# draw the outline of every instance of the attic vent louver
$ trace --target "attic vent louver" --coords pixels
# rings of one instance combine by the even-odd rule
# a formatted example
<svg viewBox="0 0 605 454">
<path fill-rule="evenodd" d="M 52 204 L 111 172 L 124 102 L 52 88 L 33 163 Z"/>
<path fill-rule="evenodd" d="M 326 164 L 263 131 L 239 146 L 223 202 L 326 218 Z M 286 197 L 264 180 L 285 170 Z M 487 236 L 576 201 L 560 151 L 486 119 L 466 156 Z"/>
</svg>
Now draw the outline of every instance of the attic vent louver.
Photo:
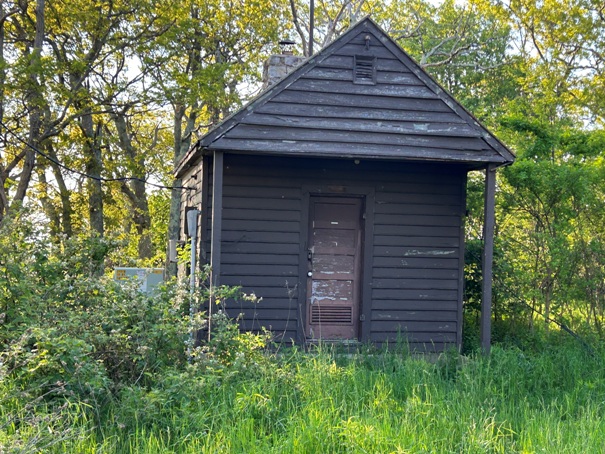
<svg viewBox="0 0 605 454">
<path fill-rule="evenodd" d="M 370 56 L 356 55 L 354 63 L 353 80 L 355 84 L 359 84 L 376 85 L 376 69 L 375 67 L 376 57 Z"/>
</svg>

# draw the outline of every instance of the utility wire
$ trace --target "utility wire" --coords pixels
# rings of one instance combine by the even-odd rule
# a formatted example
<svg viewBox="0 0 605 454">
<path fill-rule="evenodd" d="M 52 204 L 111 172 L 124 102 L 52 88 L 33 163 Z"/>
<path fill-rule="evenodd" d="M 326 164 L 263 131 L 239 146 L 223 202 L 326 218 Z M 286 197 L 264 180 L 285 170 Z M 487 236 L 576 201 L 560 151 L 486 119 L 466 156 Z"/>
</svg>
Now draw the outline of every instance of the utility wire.
<svg viewBox="0 0 605 454">
<path fill-rule="evenodd" d="M 167 186 L 150 182 L 145 179 L 137 177 L 125 177 L 107 178 L 99 176 L 95 176 L 69 167 L 44 152 L 33 146 L 23 139 L 3 122 L 0 120 L 0 125 L 12 136 L 18 141 L 30 148 L 35 152 L 58 166 L 71 173 L 79 175 L 87 178 L 105 183 L 112 182 L 117 182 L 138 181 L 150 186 L 161 189 L 165 189 L 172 190 L 176 189 L 195 190 L 195 188 L 184 186 Z"/>
</svg>

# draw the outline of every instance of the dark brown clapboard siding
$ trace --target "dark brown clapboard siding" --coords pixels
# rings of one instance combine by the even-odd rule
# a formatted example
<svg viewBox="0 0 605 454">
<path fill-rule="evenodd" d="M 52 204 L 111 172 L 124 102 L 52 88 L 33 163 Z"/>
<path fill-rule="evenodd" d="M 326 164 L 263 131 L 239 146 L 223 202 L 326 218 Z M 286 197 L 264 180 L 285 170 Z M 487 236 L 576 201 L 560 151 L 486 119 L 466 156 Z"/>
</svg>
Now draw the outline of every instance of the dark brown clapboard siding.
<svg viewBox="0 0 605 454">
<path fill-rule="evenodd" d="M 180 220 L 179 229 L 181 237 L 189 240 L 186 228 L 186 215 L 187 209 L 192 208 L 202 210 L 202 167 L 199 165 L 191 168 L 184 174 L 181 180 L 183 186 L 189 189 L 181 191 L 180 214 Z M 202 225 L 198 223 L 198 242 L 197 246 L 199 249 L 203 238 L 204 230 Z M 179 265 L 179 273 L 184 274 L 188 271 L 184 265 Z"/>
<path fill-rule="evenodd" d="M 439 300 L 409 300 L 402 304 L 398 304 L 391 300 L 386 300 L 374 299 L 372 303 L 375 310 L 379 313 L 384 311 L 388 312 L 396 310 L 401 311 L 423 311 L 446 312 L 457 311 L 457 306 L 456 302 Z"/>
<path fill-rule="evenodd" d="M 395 204 L 401 204 L 401 192 L 407 192 L 406 200 L 405 204 L 438 205 L 446 204 L 450 206 L 458 206 L 460 195 L 457 191 L 449 186 L 444 187 L 445 185 L 436 187 L 434 184 L 420 184 L 411 183 L 400 185 L 400 191 L 394 192 L 384 192 L 384 185 L 378 188 L 381 191 L 376 194 L 376 213 L 386 212 L 389 208 L 385 206 L 385 211 L 382 211 L 382 205 L 388 205 L 392 207 Z"/>
<path fill-rule="evenodd" d="M 402 330 L 396 333 L 388 332 L 373 332 L 370 338 L 371 342 L 381 346 L 387 343 L 394 348 L 408 349 L 414 351 L 418 351 L 441 352 L 456 345 L 456 333 L 409 333 Z"/>
<path fill-rule="evenodd" d="M 277 217 L 283 221 L 293 221 L 300 222 L 300 212 L 293 210 L 260 209 L 257 210 L 246 208 L 223 208 L 223 217 L 234 220 L 244 220 L 267 219 Z"/>
<path fill-rule="evenodd" d="M 430 121 L 435 124 L 443 123 L 450 124 L 465 124 L 456 114 L 449 112 L 437 112 L 417 110 L 390 110 L 379 108 L 372 108 L 365 105 L 363 109 L 347 106 L 315 105 L 310 105 L 303 103 L 297 103 L 296 110 L 297 115 L 302 118 L 314 117 L 370 120 L 377 121 L 425 122 Z M 257 109 L 257 113 L 280 116 L 281 115 L 291 115 L 293 101 L 289 102 L 274 102 L 266 104 Z"/>
<path fill-rule="evenodd" d="M 300 223 L 296 221 L 276 221 L 254 220 L 233 220 L 224 218 L 223 224 L 223 228 L 225 231 L 252 232 L 261 232 L 259 231 L 268 232 L 297 233 L 299 230 Z"/>
<path fill-rule="evenodd" d="M 402 320 L 398 321 L 386 320 L 373 320 L 372 323 L 374 332 L 396 332 L 398 331 L 407 334 L 413 338 L 415 338 L 417 333 L 452 333 L 456 336 L 457 326 L 456 322 L 440 321 L 424 321 Z"/>
<path fill-rule="evenodd" d="M 400 98 L 425 99 L 438 99 L 437 95 L 430 89 L 424 85 L 401 85 L 397 84 L 369 85 L 360 85 L 345 81 L 338 80 L 308 79 L 300 79 L 287 88 L 292 91 L 313 92 L 338 94 L 372 96 L 384 96 Z"/>
<path fill-rule="evenodd" d="M 382 311 L 374 311 L 372 315 L 374 321 L 420 321 L 431 322 L 438 321 L 436 322 L 456 320 L 457 315 L 457 311 L 441 311 L 419 310 L 384 310 Z"/>
<path fill-rule="evenodd" d="M 261 294 L 255 291 L 256 295 L 264 297 L 267 296 L 271 296 L 275 293 L 281 293 L 283 289 L 286 293 L 289 291 L 295 291 L 296 287 L 296 282 L 285 280 L 281 277 L 277 276 L 267 276 L 245 275 L 238 273 L 238 275 L 225 276 L 225 282 L 229 281 L 230 285 L 235 285 L 244 287 L 244 290 L 261 288 L 272 289 L 279 289 L 279 292 L 273 292 L 270 294 Z"/>
<path fill-rule="evenodd" d="M 438 348 L 442 349 L 450 342 L 455 344 L 458 324 L 458 307 L 460 252 L 460 230 L 464 209 L 461 196 L 464 173 L 460 172 L 451 172 L 446 176 L 436 172 L 430 175 L 416 174 L 408 181 L 408 175 L 403 174 L 398 181 L 382 180 L 377 186 L 375 212 L 372 293 L 372 338 L 378 342 L 395 341 L 398 333 L 405 333 L 405 339 L 420 345 L 427 340 L 424 336 L 427 331 L 431 333 L 429 339 L 439 343 L 443 328 L 452 334 Z"/>
<path fill-rule="evenodd" d="M 258 198 L 295 199 L 300 197 L 300 189 L 294 188 L 289 188 L 265 186 L 261 187 L 255 186 L 246 186 L 238 182 L 238 185 L 225 185 L 223 195 L 225 199 L 232 196 L 235 198 Z M 271 209 L 270 204 L 265 208 Z"/>
<path fill-rule="evenodd" d="M 341 161 L 294 158 L 266 158 L 227 154 L 225 158 L 225 182 L 223 206 L 222 278 L 225 284 L 238 286 L 263 298 L 260 303 L 232 302 L 229 307 L 230 315 L 244 314 L 243 327 L 258 330 L 261 325 L 278 327 L 291 337 L 299 317 L 299 286 L 305 284 L 305 278 L 298 275 L 301 234 L 308 215 L 302 212 L 303 187 L 311 182 L 318 187 L 346 188 L 347 193 L 354 193 L 357 185 L 375 188 L 373 239 L 372 276 L 368 277 L 365 285 L 371 285 L 370 338 L 393 341 L 401 331 L 417 338 L 420 345 L 433 334 L 437 342 L 449 343 L 449 339 L 441 340 L 443 325 L 456 332 L 461 220 L 461 183 L 464 169 L 431 165 Z"/>
<path fill-rule="evenodd" d="M 252 265 L 248 264 L 241 265 L 225 264 L 224 267 L 221 267 L 222 275 L 229 276 L 247 275 L 250 276 L 264 276 L 287 277 L 298 276 L 298 270 L 297 266 L 291 265 L 273 265 L 275 264 L 261 266 L 257 264 Z"/>
<path fill-rule="evenodd" d="M 468 152 L 476 151 L 480 152 L 486 149 L 485 142 L 476 138 L 470 138 L 463 132 L 464 126 L 458 126 L 441 123 L 436 125 L 419 124 L 424 128 L 416 128 L 417 124 L 404 123 L 394 124 L 383 123 L 379 126 L 373 125 L 372 121 L 358 120 L 351 120 L 349 125 L 345 127 L 332 120 L 319 118 L 311 119 L 283 116 L 279 118 L 273 117 L 270 125 L 244 124 L 225 135 L 226 139 L 248 141 L 313 141 L 323 143 L 354 143 L 362 141 L 366 144 L 396 147 L 417 146 L 427 148 L 458 150 L 462 147 Z"/>
<path fill-rule="evenodd" d="M 398 341 L 409 342 L 410 344 L 417 343 L 422 343 L 451 344 L 455 345 L 456 341 L 456 332 L 407 332 L 402 329 L 396 332 L 390 331 L 373 331 L 371 338 L 373 342 L 383 342 L 387 341 L 392 342 Z"/>
<path fill-rule="evenodd" d="M 395 112 L 416 111 L 430 113 L 434 112 L 439 113 L 452 113 L 451 109 L 441 99 L 423 99 L 407 98 L 401 99 L 384 96 L 371 96 L 367 95 L 347 96 L 337 93 L 316 93 L 312 92 L 306 93 L 299 91 L 286 89 L 275 96 L 267 105 L 271 104 L 274 102 L 286 103 L 291 106 L 290 112 L 295 111 L 300 104 L 314 105 L 318 103 L 325 106 L 339 106 L 359 108 L 387 109 Z"/>
<path fill-rule="evenodd" d="M 445 166 L 439 163 L 391 162 L 367 160 L 362 160 L 359 165 L 350 160 L 330 159 L 293 159 L 289 157 L 248 155 L 232 155 L 226 164 L 229 174 L 239 179 L 244 176 L 261 178 L 263 180 L 275 177 L 280 177 L 286 187 L 294 186 L 285 177 L 294 177 L 298 180 L 308 182 L 309 174 L 315 174 L 319 171 L 324 172 L 331 179 L 335 176 L 339 177 L 345 175 L 349 180 L 363 178 L 376 184 L 377 173 L 381 176 L 380 183 L 391 182 L 401 182 L 402 178 L 411 181 L 419 182 L 427 178 L 433 178 L 434 182 L 443 182 L 447 181 L 453 184 L 460 179 L 458 173 L 464 171 L 465 167 L 460 165 L 452 164 Z M 237 160 L 237 165 L 231 165 L 235 159 Z M 273 180 L 271 184 L 277 181 Z"/>
<path fill-rule="evenodd" d="M 295 313 L 292 309 L 284 308 L 273 308 L 269 311 L 270 310 L 264 310 L 257 307 L 256 308 L 252 307 L 253 308 L 240 308 L 240 314 L 247 320 L 259 320 L 272 321 L 277 320 L 284 321 L 292 320 L 293 316 L 295 320 Z M 234 306 L 234 310 L 236 309 Z"/>
<path fill-rule="evenodd" d="M 251 139 L 256 138 L 272 138 L 284 140 L 291 139 L 318 139 L 311 132 L 316 131 L 343 131 L 373 133 L 368 139 L 368 143 L 385 143 L 398 144 L 395 140 L 398 135 L 403 134 L 413 136 L 436 136 L 455 137 L 454 145 L 458 145 L 462 141 L 459 138 L 480 137 L 477 133 L 466 124 L 412 120 L 402 121 L 383 120 L 378 122 L 374 119 L 350 118 L 344 125 L 341 119 L 319 115 L 319 111 L 312 117 L 299 116 L 290 111 L 290 114 L 258 114 L 242 121 L 240 127 L 231 132 L 226 133 L 225 137 L 234 138 L 247 137 Z M 481 150 L 485 148 L 484 142 L 479 140 L 474 142 L 468 140 L 461 143 L 473 145 L 473 149 Z M 291 135 L 278 135 L 279 129 L 271 129 L 271 126 L 278 128 L 292 128 L 292 131 L 283 131 Z M 432 142 L 441 146 L 441 142 L 435 138 L 430 140 L 424 137 L 423 142 L 428 145 Z"/>
<path fill-rule="evenodd" d="M 337 50 L 333 55 L 342 56 L 348 56 L 361 55 L 365 54 L 365 46 L 362 44 L 349 43 Z M 371 48 L 371 54 L 375 56 L 379 59 L 392 60 L 397 60 L 397 58 L 391 51 L 384 47 L 380 46 L 376 46 Z M 361 33 L 357 36 L 360 36 L 364 33 Z"/>
<path fill-rule="evenodd" d="M 372 298 L 383 300 L 394 300 L 398 301 L 415 300 L 438 300 L 451 301 L 457 299 L 457 291 L 455 290 L 414 289 L 390 289 L 372 288 Z"/>
<path fill-rule="evenodd" d="M 229 315 L 242 314 L 242 327 L 247 330 L 258 331 L 263 327 L 270 328 L 284 340 L 289 340 L 296 336 L 298 317 L 296 306 L 298 295 L 298 269 L 301 215 L 301 184 L 295 184 L 277 174 L 272 178 L 255 165 L 251 166 L 256 169 L 247 176 L 239 176 L 237 170 L 247 166 L 239 165 L 234 157 L 228 157 L 225 162 L 223 213 L 222 272 L 224 284 L 242 286 L 244 292 L 253 293 L 263 299 L 257 304 L 246 302 L 231 302 L 228 306 Z"/>
<path fill-rule="evenodd" d="M 350 71 L 353 66 L 353 55 L 342 55 L 334 54 L 325 58 L 319 62 L 318 66 L 324 68 L 348 69 Z M 412 73 L 401 61 L 392 59 L 382 59 L 380 58 L 376 60 L 376 67 L 377 71 L 382 72 L 384 71 L 402 73 Z"/>
<path fill-rule="evenodd" d="M 460 216 L 450 215 L 431 215 L 407 214 L 387 214 L 377 213 L 375 217 L 375 223 L 385 225 L 392 225 L 397 226 L 401 225 L 416 226 L 435 226 L 458 227 L 460 224 Z"/>
<path fill-rule="evenodd" d="M 373 266 L 373 274 L 374 278 L 397 279 L 454 279 L 458 277 L 458 269 L 456 268 L 447 269 L 425 268 L 406 268 L 389 266 L 391 267 L 385 267 Z"/>
<path fill-rule="evenodd" d="M 268 244 L 253 242 L 228 242 L 223 247 L 223 251 L 228 253 L 243 254 L 241 253 L 249 254 L 266 253 L 274 256 L 288 254 L 299 254 L 299 245 L 291 243 L 280 243 L 276 242 Z"/>
<path fill-rule="evenodd" d="M 420 269 L 458 269 L 458 258 L 424 257 L 391 256 L 387 257 L 378 256 L 374 255 L 373 262 L 375 267 L 409 268 Z"/>
<path fill-rule="evenodd" d="M 242 209 L 242 208 L 254 210 L 288 210 L 292 208 L 292 204 L 291 200 L 277 198 L 271 199 L 271 204 L 269 207 L 266 200 L 260 198 L 246 197 L 246 193 L 235 199 L 228 198 L 224 202 L 224 210 L 229 208 L 238 209 Z"/>
<path fill-rule="evenodd" d="M 382 235 L 377 237 L 376 235 L 374 245 L 376 247 L 433 247 L 437 248 L 444 247 L 442 248 L 458 247 L 460 244 L 460 238 L 452 237 L 416 237 L 396 235 Z"/>
<path fill-rule="evenodd" d="M 250 302 L 245 300 L 230 302 L 229 307 L 250 308 L 255 308 L 259 310 L 269 307 L 272 309 L 286 309 L 294 307 L 293 299 L 295 300 L 297 296 L 297 287 L 287 288 L 285 286 L 275 287 L 264 287 L 257 284 L 248 286 L 244 286 L 246 290 L 245 294 L 253 294 L 263 299 L 259 302 Z M 233 286 L 240 286 L 242 285 L 237 278 L 226 278 L 224 281 Z M 263 297 L 258 295 L 262 292 Z"/>
<path fill-rule="evenodd" d="M 225 264 L 254 264 L 263 265 L 268 264 L 287 265 L 293 263 L 294 260 L 298 260 L 298 250 L 296 254 L 268 254 L 236 253 L 227 252 L 223 254 L 222 263 Z"/>
<path fill-rule="evenodd" d="M 373 280 L 373 286 L 376 288 L 403 289 L 458 289 L 458 279 L 452 279 L 418 278 L 410 278 L 406 279 L 402 278 L 378 278 Z"/>
<path fill-rule="evenodd" d="M 301 80 L 309 79 L 310 80 L 336 80 L 353 82 L 353 73 L 350 66 L 345 68 L 333 68 L 322 65 L 317 65 L 313 70 L 301 76 Z M 419 86 L 423 85 L 416 75 L 410 72 L 389 71 L 384 69 L 377 72 L 377 84 L 386 83 L 397 85 L 414 85 Z"/>
<path fill-rule="evenodd" d="M 454 237 L 458 236 L 454 229 L 450 227 L 415 226 L 399 225 L 375 225 L 375 236 L 390 235 L 416 237 Z"/>
<path fill-rule="evenodd" d="M 460 207 L 456 205 L 435 204 L 435 205 L 424 203 L 417 204 L 409 203 L 404 204 L 390 203 L 388 204 L 383 203 L 377 204 L 376 213 L 379 214 L 394 214 L 417 215 L 453 215 L 460 216 Z"/>
<path fill-rule="evenodd" d="M 442 248 L 432 247 L 423 247 L 419 246 L 413 247 L 400 247 L 394 246 L 390 247 L 386 246 L 375 246 L 374 251 L 374 257 L 440 257 L 455 258 L 459 257 L 458 251 L 457 247 Z"/>
<path fill-rule="evenodd" d="M 223 231 L 222 239 L 228 247 L 229 243 L 276 243 L 274 242 L 283 243 L 290 243 L 299 244 L 300 237 L 298 233 L 268 232 L 263 231 L 257 232 L 247 231 L 245 232 L 239 231 Z"/>
<path fill-rule="evenodd" d="M 270 320 L 261 318 L 253 320 L 251 319 L 242 318 L 239 323 L 240 324 L 240 328 L 246 331 L 258 331 L 262 327 L 273 330 L 274 334 L 279 334 L 284 331 L 296 332 L 297 321 L 295 318 L 290 320 Z M 230 315 L 234 311 L 229 310 Z"/>
</svg>

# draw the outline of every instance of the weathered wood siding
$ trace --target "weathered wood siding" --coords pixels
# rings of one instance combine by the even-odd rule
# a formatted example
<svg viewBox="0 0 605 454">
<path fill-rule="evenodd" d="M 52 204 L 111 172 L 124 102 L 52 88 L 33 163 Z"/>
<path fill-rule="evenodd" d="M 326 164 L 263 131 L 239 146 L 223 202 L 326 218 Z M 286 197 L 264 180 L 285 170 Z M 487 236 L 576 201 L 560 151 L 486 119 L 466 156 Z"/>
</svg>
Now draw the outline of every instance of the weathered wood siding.
<svg viewBox="0 0 605 454">
<path fill-rule="evenodd" d="M 372 317 L 371 340 L 376 342 L 393 341 L 399 336 L 408 339 L 412 344 L 425 343 L 437 350 L 442 350 L 446 344 L 455 344 L 458 339 L 460 316 L 459 292 L 461 267 L 459 258 L 463 252 L 461 241 L 462 216 L 464 212 L 464 174 L 443 171 L 432 173 L 419 172 L 399 174 L 391 172 L 384 174 L 376 189 L 372 294 Z"/>
<path fill-rule="evenodd" d="M 264 152 L 295 155 L 380 157 L 393 159 L 406 158 L 449 161 L 483 162 L 488 160 L 505 161 L 484 139 L 483 131 L 466 117 L 461 117 L 460 110 L 453 107 L 435 87 L 430 87 L 414 72 L 409 58 L 402 59 L 400 50 L 390 42 L 382 42 L 377 31 L 362 29 L 349 41 L 314 58 L 306 71 L 302 71 L 298 78 L 276 90 L 266 102 L 257 103 L 250 110 L 243 111 L 237 125 L 225 131 L 219 139 L 208 145 L 214 149 Z M 370 55 L 376 57 L 376 85 L 353 83 L 355 55 Z M 369 51 L 364 46 L 366 36 L 370 36 Z"/>
<path fill-rule="evenodd" d="M 356 194 L 359 187 L 372 188 L 375 196 L 373 213 L 366 213 L 366 229 L 371 229 L 373 242 L 372 256 L 363 258 L 370 261 L 371 276 L 363 276 L 363 285 L 371 287 L 371 299 L 362 301 L 362 311 L 371 315 L 362 323 L 370 324 L 367 341 L 381 342 L 397 340 L 398 336 L 408 340 L 416 347 L 425 344 L 431 349 L 441 350 L 446 344 L 455 344 L 459 337 L 461 268 L 461 224 L 464 211 L 464 192 L 465 170 L 455 165 L 429 165 L 362 161 L 357 165 L 351 160 L 325 160 L 294 158 L 268 158 L 225 155 L 221 283 L 240 286 L 264 299 L 258 304 L 240 303 L 229 306 L 230 315 L 244 314 L 242 325 L 247 329 L 271 328 L 276 335 L 285 340 L 296 339 L 304 307 L 304 300 L 306 276 L 299 276 L 299 261 L 302 253 L 306 253 L 304 229 L 308 214 L 304 209 L 304 188 L 313 185 L 337 188 L 349 194 Z"/>
<path fill-rule="evenodd" d="M 185 189 L 181 190 L 180 221 L 180 238 L 186 241 L 190 241 L 188 234 L 186 223 L 186 210 L 193 209 L 202 210 L 204 175 L 204 169 L 203 162 L 201 161 L 196 165 L 189 169 L 182 177 L 182 186 L 191 189 Z M 183 276 L 189 272 L 185 265 L 179 265 L 179 275 Z M 202 233 L 201 224 L 198 224 L 198 250 L 200 250 L 200 236 Z"/>
</svg>

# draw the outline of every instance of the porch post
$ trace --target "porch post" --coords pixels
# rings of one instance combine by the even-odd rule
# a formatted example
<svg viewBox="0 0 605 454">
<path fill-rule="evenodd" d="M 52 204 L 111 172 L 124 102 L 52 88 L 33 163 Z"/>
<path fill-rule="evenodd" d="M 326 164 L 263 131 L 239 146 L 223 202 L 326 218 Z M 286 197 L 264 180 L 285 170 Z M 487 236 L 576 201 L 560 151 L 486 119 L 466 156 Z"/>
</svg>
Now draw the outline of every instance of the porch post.
<svg viewBox="0 0 605 454">
<path fill-rule="evenodd" d="M 222 221 L 223 176 L 223 151 L 215 151 L 213 162 L 213 181 L 212 204 L 211 234 L 210 263 L 211 268 L 210 279 L 210 298 L 208 310 L 208 337 L 210 340 L 211 334 L 211 319 L 214 300 L 214 290 L 220 283 L 221 253 Z"/>
<path fill-rule="evenodd" d="M 494 243 L 495 205 L 495 194 L 496 172 L 494 164 L 490 164 L 486 169 L 484 197 L 484 222 L 483 231 L 484 245 L 482 259 L 482 287 L 481 320 L 480 329 L 481 347 L 484 354 L 489 354 L 491 346 L 492 282 L 493 247 Z"/>
</svg>

